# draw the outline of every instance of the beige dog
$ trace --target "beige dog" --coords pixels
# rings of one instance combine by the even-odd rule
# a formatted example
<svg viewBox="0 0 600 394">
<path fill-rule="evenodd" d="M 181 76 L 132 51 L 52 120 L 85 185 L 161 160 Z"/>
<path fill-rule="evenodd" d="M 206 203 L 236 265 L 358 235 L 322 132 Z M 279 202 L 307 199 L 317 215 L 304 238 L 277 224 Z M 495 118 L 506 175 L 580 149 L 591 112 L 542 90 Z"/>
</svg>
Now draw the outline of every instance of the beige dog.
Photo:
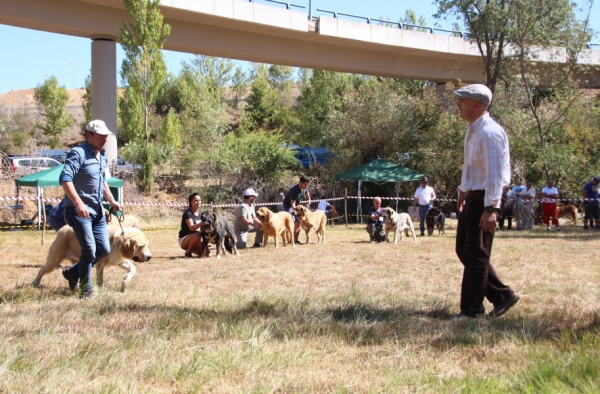
<svg viewBox="0 0 600 394">
<path fill-rule="evenodd" d="M 148 247 L 149 242 L 145 235 L 138 229 L 131 227 L 125 227 L 122 231 L 120 227 L 113 225 L 108 226 L 109 238 L 111 246 L 111 252 L 105 257 L 95 264 L 97 274 L 96 281 L 100 287 L 103 282 L 103 272 L 106 267 L 113 266 L 119 266 L 128 272 L 122 282 L 121 291 L 124 291 L 137 271 L 131 259 L 137 262 L 145 262 L 151 259 L 152 255 Z M 41 267 L 32 285 L 38 287 L 43 276 L 51 272 L 64 260 L 68 260 L 75 264 L 78 261 L 81 254 L 81 249 L 71 226 L 64 226 L 57 232 L 57 236 L 50 247 L 45 265 Z"/>
<path fill-rule="evenodd" d="M 412 231 L 414 241 L 416 242 L 416 237 L 413 224 L 409 214 L 405 213 L 399 213 L 395 212 L 392 208 L 386 207 L 388 208 L 383 208 L 382 215 L 384 218 L 385 236 L 386 242 L 389 242 L 388 235 L 390 231 L 394 231 L 394 244 L 397 244 L 397 236 L 400 232 L 400 238 L 399 242 L 403 240 L 403 232 L 405 232 L 408 237 L 408 228 Z"/>
<path fill-rule="evenodd" d="M 303 206 L 299 205 L 294 208 L 294 214 L 300 219 L 301 223 L 301 228 L 305 230 L 306 236 L 306 243 L 310 243 L 309 242 L 310 233 L 314 228 L 317 235 L 317 243 L 321 242 L 324 243 L 326 222 L 327 219 L 324 211 L 318 210 L 314 212 Z"/>
<path fill-rule="evenodd" d="M 295 247 L 295 243 L 293 237 L 294 225 L 292 215 L 285 211 L 274 213 L 266 207 L 262 207 L 257 210 L 257 218 L 261 221 L 263 232 L 263 247 L 266 247 L 269 236 L 273 236 L 275 248 L 278 248 L 278 235 L 281 235 L 283 246 L 291 242 L 292 246 Z"/>
</svg>

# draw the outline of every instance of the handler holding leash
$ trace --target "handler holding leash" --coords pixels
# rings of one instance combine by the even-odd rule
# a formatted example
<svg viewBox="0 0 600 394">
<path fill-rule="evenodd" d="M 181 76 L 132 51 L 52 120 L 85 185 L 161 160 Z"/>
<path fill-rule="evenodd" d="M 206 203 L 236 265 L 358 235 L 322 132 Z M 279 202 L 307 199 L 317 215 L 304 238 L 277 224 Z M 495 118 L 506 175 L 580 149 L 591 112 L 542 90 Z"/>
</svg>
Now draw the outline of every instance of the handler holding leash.
<svg viewBox="0 0 600 394">
<path fill-rule="evenodd" d="M 59 179 L 65 194 L 62 204 L 65 208 L 64 214 L 66 222 L 72 227 L 81 248 L 81 255 L 79 261 L 72 266 L 62 271 L 63 276 L 68 281 L 70 290 L 75 290 L 78 280 L 80 281 L 80 296 L 87 299 L 94 298 L 93 288 L 91 282 L 92 268 L 95 263 L 110 253 L 110 245 L 106 221 L 102 205 L 103 197 L 107 200 L 115 212 L 121 211 L 121 206 L 114 198 L 106 181 L 110 176 L 106 154 L 103 148 L 109 135 L 113 134 L 106 126 L 103 120 L 94 120 L 87 124 L 85 130 L 86 141 L 79 146 L 74 148 L 67 154 L 64 167 Z"/>
<path fill-rule="evenodd" d="M 202 237 L 199 231 L 201 227 L 205 226 L 205 222 L 201 221 L 199 209 L 201 205 L 201 198 L 199 193 L 193 193 L 188 197 L 189 204 L 188 209 L 182 214 L 181 229 L 179 232 L 178 243 L 180 247 L 186 251 L 184 255 L 187 258 L 193 258 L 192 253 L 194 253 L 201 257 L 204 246 Z M 206 258 L 211 253 L 208 249 Z"/>
<path fill-rule="evenodd" d="M 290 189 L 283 202 L 284 210 L 288 211 L 293 216 L 294 224 L 294 240 L 296 244 L 301 244 L 298 239 L 300 231 L 300 219 L 294 215 L 294 208 L 299 205 L 302 200 L 306 198 L 309 200 L 309 207 L 310 205 L 310 196 L 308 193 L 307 189 L 311 180 L 304 175 L 299 178 L 299 183 L 291 188 Z"/>
<path fill-rule="evenodd" d="M 260 248 L 263 242 L 263 232 L 261 224 L 256 215 L 254 201 L 258 195 L 252 187 L 245 190 L 243 195 L 244 201 L 239 207 L 234 225 L 234 230 L 237 238 L 236 249 L 245 249 L 247 246 L 247 237 L 249 232 L 256 232 L 255 241 L 253 247 L 256 248 Z"/>
<path fill-rule="evenodd" d="M 510 184 L 510 157 L 508 140 L 504 130 L 489 115 L 487 110 L 492 100 L 492 92 L 484 85 L 473 83 L 455 91 L 458 101 L 460 116 L 469 123 L 465 139 L 464 162 L 461 183 L 458 189 L 457 207 L 460 212 L 457 229 L 456 252 L 464 267 L 461 292 L 460 312 L 454 319 L 474 318 L 485 314 L 483 302 L 485 297 L 495 306 L 488 316 L 495 317 L 503 315 L 520 299 L 509 286 L 502 283 L 490 262 L 490 258 L 496 223 L 496 210 L 500 208 L 503 187 Z"/>
</svg>

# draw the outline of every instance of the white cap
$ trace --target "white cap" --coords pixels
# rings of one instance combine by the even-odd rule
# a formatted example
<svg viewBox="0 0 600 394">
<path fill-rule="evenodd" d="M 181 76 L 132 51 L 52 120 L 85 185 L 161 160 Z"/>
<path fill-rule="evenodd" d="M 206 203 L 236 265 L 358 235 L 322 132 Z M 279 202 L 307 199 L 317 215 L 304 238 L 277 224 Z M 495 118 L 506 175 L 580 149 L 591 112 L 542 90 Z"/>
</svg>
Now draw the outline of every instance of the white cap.
<svg viewBox="0 0 600 394">
<path fill-rule="evenodd" d="M 87 124 L 85 130 L 89 132 L 95 133 L 101 135 L 113 135 L 113 134 L 106 126 L 105 122 L 101 120 L 93 120 Z"/>
<path fill-rule="evenodd" d="M 485 106 L 489 106 L 492 100 L 492 93 L 490 89 L 486 86 L 482 84 L 472 84 L 463 87 L 459 89 L 454 92 L 456 96 L 463 98 L 467 98 L 481 103 L 485 105 Z"/>
<path fill-rule="evenodd" d="M 251 196 L 258 196 L 258 195 L 253 188 L 249 188 L 244 191 L 244 197 Z"/>
</svg>

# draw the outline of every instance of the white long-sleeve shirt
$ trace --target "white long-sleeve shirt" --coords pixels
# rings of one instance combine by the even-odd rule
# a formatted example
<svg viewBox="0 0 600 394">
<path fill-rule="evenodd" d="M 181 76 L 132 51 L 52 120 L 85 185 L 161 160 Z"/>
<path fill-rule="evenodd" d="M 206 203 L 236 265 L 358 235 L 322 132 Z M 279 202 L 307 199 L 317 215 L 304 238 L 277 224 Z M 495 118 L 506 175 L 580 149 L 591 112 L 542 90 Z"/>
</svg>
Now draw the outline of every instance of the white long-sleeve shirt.
<svg viewBox="0 0 600 394">
<path fill-rule="evenodd" d="M 464 157 L 464 163 L 461 181 L 459 188 L 462 192 L 477 190 L 485 190 L 484 206 L 493 206 L 499 209 L 500 205 L 503 187 L 510 184 L 510 158 L 508 138 L 503 128 L 486 113 L 470 125 L 465 138 Z"/>
</svg>

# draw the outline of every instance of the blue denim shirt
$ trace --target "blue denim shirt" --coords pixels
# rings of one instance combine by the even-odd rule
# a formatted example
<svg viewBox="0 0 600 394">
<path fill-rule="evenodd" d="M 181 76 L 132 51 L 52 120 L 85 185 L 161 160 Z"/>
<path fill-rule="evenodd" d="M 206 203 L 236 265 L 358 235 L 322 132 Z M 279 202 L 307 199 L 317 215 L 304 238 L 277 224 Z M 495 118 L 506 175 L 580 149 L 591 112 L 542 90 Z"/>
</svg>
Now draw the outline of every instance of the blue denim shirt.
<svg viewBox="0 0 600 394">
<path fill-rule="evenodd" d="M 102 211 L 101 204 L 103 200 L 104 190 L 104 183 L 106 180 L 106 170 L 108 163 L 104 149 L 100 153 L 100 161 L 94 156 L 94 149 L 89 145 L 87 141 L 79 146 L 74 148 L 67 154 L 64 167 L 60 175 L 59 182 L 72 182 L 78 195 L 86 206 L 91 214 L 97 214 Z M 65 208 L 75 205 L 66 195 L 62 203 Z"/>
</svg>

